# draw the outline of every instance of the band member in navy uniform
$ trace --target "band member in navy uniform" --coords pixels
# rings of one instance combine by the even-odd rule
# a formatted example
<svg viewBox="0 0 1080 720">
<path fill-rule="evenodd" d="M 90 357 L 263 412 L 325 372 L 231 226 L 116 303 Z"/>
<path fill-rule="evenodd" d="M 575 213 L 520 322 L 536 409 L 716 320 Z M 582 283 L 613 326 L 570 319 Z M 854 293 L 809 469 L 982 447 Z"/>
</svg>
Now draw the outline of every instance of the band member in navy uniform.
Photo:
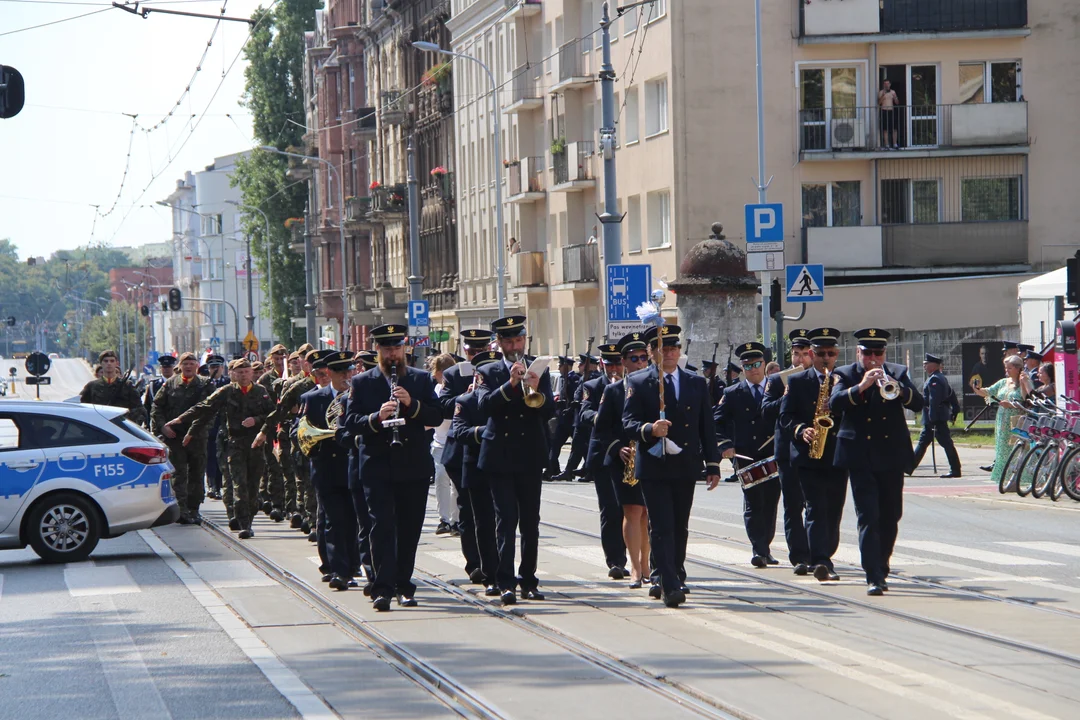
<svg viewBox="0 0 1080 720">
<path fill-rule="evenodd" d="M 479 559 L 477 568 L 470 576 L 470 580 L 485 585 L 485 595 L 492 597 L 500 595 L 497 578 L 499 556 L 496 538 L 496 518 L 490 484 L 486 474 L 477 466 L 486 422 L 480 410 L 477 389 L 483 378 L 478 372 L 472 375 L 474 384 L 464 393 L 455 397 L 455 406 L 449 437 L 454 440 L 453 451 L 449 442 L 444 453 L 445 464 L 448 450 L 459 456 L 462 489 L 470 503 L 471 530 Z M 494 351 L 485 351 L 472 355 L 473 368 L 479 368 L 491 363 L 501 363 L 503 358 L 501 353 Z"/>
<path fill-rule="evenodd" d="M 667 607 L 676 607 L 685 601 L 685 574 L 681 569 L 685 562 L 688 528 L 696 482 L 701 478 L 704 467 L 708 489 L 714 489 L 719 482 L 720 459 L 705 379 L 678 368 L 681 349 L 679 325 L 651 327 L 645 334 L 645 342 L 660 344 L 661 367 L 654 366 L 625 378 L 626 395 L 623 413 L 623 425 L 627 435 L 636 442 L 635 471 L 649 515 L 650 536 L 654 561 L 659 572 L 660 584 L 650 589 L 650 596 L 662 599 Z M 661 418 L 660 394 L 662 390 L 665 398 L 664 418 Z M 665 452 L 670 442 L 679 448 L 679 452 Z M 652 453 L 657 445 L 660 458 Z"/>
<path fill-rule="evenodd" d="M 1038 372 L 1043 360 L 1043 356 L 1032 348 L 1028 350 L 1024 353 L 1024 371 L 1030 376 L 1032 383 L 1032 387 L 1036 389 L 1042 384 L 1038 376 Z"/>
<path fill-rule="evenodd" d="M 941 357 L 926 353 L 923 365 L 927 376 L 923 386 L 922 430 L 914 452 L 914 460 L 908 474 L 912 474 L 922 461 L 929 446 L 936 439 L 944 450 L 950 466 L 950 472 L 939 477 L 944 478 L 957 478 L 962 477 L 960 460 L 951 436 L 949 424 L 960 412 L 959 402 L 947 379 L 941 372 Z"/>
<path fill-rule="evenodd" d="M 573 403 L 579 384 L 582 380 L 581 375 L 573 370 L 573 357 L 559 356 L 558 363 L 557 394 L 555 424 L 552 434 L 549 452 L 548 471 L 552 479 L 573 479 L 573 473 L 569 472 L 564 475 L 560 470 L 559 457 L 563 446 L 573 434 L 575 419 Z"/>
<path fill-rule="evenodd" d="M 905 366 L 886 362 L 885 353 L 889 332 L 876 328 L 867 328 L 853 333 L 859 344 L 859 358 L 855 363 L 838 368 L 829 406 L 835 416 L 842 413 L 834 461 L 835 466 L 848 470 L 858 522 L 860 554 L 868 585 L 867 595 L 878 596 L 888 589 L 889 564 L 902 514 L 904 471 L 911 466 L 914 457 L 904 409 L 920 412 L 924 400 L 912 383 Z M 890 391 L 896 394 L 893 400 L 883 396 Z"/>
<path fill-rule="evenodd" d="M 646 367 L 649 359 L 643 332 L 633 332 L 623 337 L 616 346 L 622 361 L 623 380 L 609 383 L 604 389 L 596 412 L 586 461 L 597 485 L 607 482 L 611 484 L 622 513 L 622 537 L 631 565 L 631 588 L 640 588 L 650 569 L 650 547 L 648 535 L 648 518 L 639 482 L 633 486 L 625 482 L 626 464 L 630 459 L 633 448 L 622 422 L 627 376 Z"/>
<path fill-rule="evenodd" d="M 515 588 L 520 587 L 522 599 L 543 600 L 536 575 L 539 531 L 542 476 L 549 454 L 546 424 L 556 411 L 547 369 L 538 375 L 528 371 L 529 358 L 525 357 L 526 319 L 523 315 L 499 318 L 492 326 L 504 356 L 503 361 L 489 364 L 478 370 L 483 382 L 476 390 L 481 413 L 486 420 L 478 464 L 489 480 L 496 513 L 497 541 L 500 560 L 497 575 L 501 601 L 505 604 L 516 603 Z M 521 536 L 521 561 L 515 578 L 515 540 L 519 525 Z"/>
<path fill-rule="evenodd" d="M 481 566 L 481 558 L 477 545 L 472 506 L 468 488 L 464 487 L 462 466 L 463 450 L 451 432 L 447 436 L 440 460 L 456 490 L 456 498 L 461 545 L 466 571 L 473 583 L 482 584 L 485 578 Z M 444 420 L 453 420 L 457 397 L 469 391 L 476 376 L 474 358 L 485 354 L 493 333 L 486 329 L 465 329 L 461 333 L 462 348 L 466 355 L 462 362 L 454 365 L 443 372 L 443 383 L 438 394 Z"/>
<path fill-rule="evenodd" d="M 779 406 L 765 404 L 765 345 L 757 342 L 747 342 L 736 347 L 743 368 L 744 380 L 725 389 L 723 398 L 714 411 L 716 431 L 723 457 L 730 458 L 738 470 L 772 456 L 774 447 L 773 438 Z M 744 525 L 753 550 L 751 565 L 760 568 L 779 563 L 771 554 L 770 547 L 775 534 L 776 518 L 781 492 L 780 481 L 769 480 L 748 488 L 744 488 Z"/>
<path fill-rule="evenodd" d="M 592 439 L 595 433 L 595 420 L 605 388 L 621 379 L 623 374 L 622 357 L 616 344 L 604 344 L 599 347 L 602 369 L 601 376 L 585 383 L 582 388 L 582 406 L 579 416 L 580 432 L 589 435 L 590 441 L 587 447 L 585 467 L 594 484 L 600 513 L 601 542 L 610 579 L 622 580 L 629 575 L 626 566 L 626 547 L 623 537 L 623 512 L 614 484 L 610 482 L 602 464 L 603 456 L 593 452 Z"/>
<path fill-rule="evenodd" d="M 780 477 L 784 515 L 784 530 L 788 551 L 788 558 L 796 575 L 806 575 L 810 569 L 809 549 L 804 519 L 805 500 L 798 478 L 798 469 L 790 464 L 791 431 L 783 427 L 780 418 L 780 409 L 787 384 L 778 374 L 767 378 L 766 398 L 762 405 L 766 413 L 777 417 L 774 429 L 774 452 Z M 808 331 L 804 329 L 795 329 L 788 334 L 791 347 L 791 368 L 805 370 L 811 367 L 813 355 L 808 337 Z"/>
<path fill-rule="evenodd" d="M 579 355 L 580 380 L 576 386 L 571 405 L 571 409 L 573 416 L 573 436 L 571 440 L 571 448 L 565 471 L 557 476 L 553 477 L 554 480 L 573 480 L 577 477 L 586 475 L 587 468 L 577 469 L 584 460 L 587 452 L 591 428 L 583 427 L 581 423 L 581 411 L 583 406 L 584 384 L 600 377 L 597 367 L 600 359 L 584 353 Z"/>
<path fill-rule="evenodd" d="M 790 464 L 796 471 L 806 506 L 806 532 L 808 543 L 808 562 L 812 565 L 814 577 L 821 581 L 838 581 L 832 558 L 839 546 L 841 521 L 845 502 L 848 476 L 845 469 L 833 465 L 836 442 L 837 422 L 827 407 L 836 378 L 832 373 L 837 361 L 839 331 L 834 328 L 818 328 L 808 332 L 812 350 L 812 367 L 788 378 L 787 391 L 782 400 L 780 422 L 790 438 Z M 811 458 L 811 445 L 819 431 L 814 423 L 823 387 L 825 402 L 824 416 L 833 422 L 832 427 L 824 430 L 827 434 L 821 458 Z"/>
<path fill-rule="evenodd" d="M 406 366 L 404 347 L 406 327 L 401 325 L 384 325 L 371 330 L 371 336 L 378 346 L 378 366 L 352 378 L 349 404 L 342 429 L 359 439 L 359 478 L 364 490 L 371 525 L 369 533 L 374 574 L 371 591 L 374 608 L 379 611 L 389 610 L 392 596 L 397 595 L 399 606 L 414 607 L 416 586 L 412 581 L 416 553 L 425 516 L 430 480 L 435 470 L 430 451 L 431 432 L 425 428 L 437 425 L 443 420 L 430 373 Z M 382 423 L 399 417 L 405 420 L 404 425 L 387 427 Z M 397 376 L 392 378 L 392 370 L 396 367 Z"/>
<path fill-rule="evenodd" d="M 324 515 L 323 535 L 327 564 L 330 568 L 328 583 L 331 588 L 343 591 L 355 586 L 354 573 L 360 564 L 357 520 L 349 490 L 349 452 L 331 437 L 316 444 L 310 453 L 312 485 L 318 497 L 318 504 Z M 330 381 L 327 385 L 305 392 L 300 399 L 303 409 L 303 415 L 311 426 L 322 429 L 336 429 L 327 425 L 327 414 L 332 405 L 343 401 L 342 395 L 348 391 L 350 372 L 353 367 L 353 353 L 338 351 L 318 351 L 318 356 L 313 364 L 314 369 L 326 368 Z"/>
</svg>

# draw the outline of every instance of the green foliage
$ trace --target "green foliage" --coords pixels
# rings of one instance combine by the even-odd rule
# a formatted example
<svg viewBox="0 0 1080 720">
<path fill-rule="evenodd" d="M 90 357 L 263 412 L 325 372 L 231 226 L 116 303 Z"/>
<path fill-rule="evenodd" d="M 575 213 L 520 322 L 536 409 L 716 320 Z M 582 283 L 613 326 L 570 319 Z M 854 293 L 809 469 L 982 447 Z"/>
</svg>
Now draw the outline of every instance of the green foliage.
<svg viewBox="0 0 1080 720">
<path fill-rule="evenodd" d="M 249 64 L 245 72 L 246 82 L 243 103 L 252 112 L 254 133 L 259 145 L 272 145 L 281 149 L 302 144 L 305 116 L 303 85 L 304 32 L 314 30 L 315 11 L 323 5 L 317 0 L 282 0 L 258 27 L 244 51 Z M 266 248 L 269 241 L 273 287 L 266 292 L 275 338 L 293 345 L 303 341 L 303 331 L 292 327 L 293 298 L 302 299 L 305 293 L 303 256 L 290 249 L 291 234 L 284 224 L 289 217 L 303 217 L 307 195 L 306 183 L 286 179 L 287 160 L 284 156 L 256 152 L 238 162 L 233 182 L 240 187 L 245 204 L 263 210 L 269 219 L 270 237 L 266 238 L 266 224 L 258 212 L 245 215 L 245 231 L 251 235 L 253 262 L 259 267 L 265 291 L 268 280 Z M 253 15 L 257 20 L 265 15 L 266 10 L 260 7 Z"/>
<path fill-rule="evenodd" d="M 142 360 L 136 350 L 145 341 L 145 319 L 140 316 L 137 307 L 131 304 L 114 300 L 105 307 L 105 315 L 99 314 L 88 317 L 82 332 L 83 342 L 92 360 L 101 352 L 107 349 L 118 350 L 121 346 L 121 328 L 127 329 L 126 342 L 128 363 L 141 368 Z M 138 330 L 141 322 L 144 330 Z"/>
</svg>

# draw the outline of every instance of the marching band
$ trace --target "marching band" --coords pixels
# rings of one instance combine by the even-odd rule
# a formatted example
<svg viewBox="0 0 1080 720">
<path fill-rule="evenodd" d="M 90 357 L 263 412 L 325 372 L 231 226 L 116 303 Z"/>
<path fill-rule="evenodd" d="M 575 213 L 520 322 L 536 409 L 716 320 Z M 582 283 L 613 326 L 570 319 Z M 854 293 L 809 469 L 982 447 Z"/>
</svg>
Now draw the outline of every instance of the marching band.
<svg viewBox="0 0 1080 720">
<path fill-rule="evenodd" d="M 82 401 L 121 404 L 134 416 L 146 412 L 149 428 L 169 449 L 182 524 L 199 524 L 205 474 L 210 498 L 225 499 L 230 529 L 249 540 L 257 512 L 299 530 L 318 546 L 322 580 L 338 592 L 361 586 L 377 611 L 417 606 L 413 572 L 437 462 L 452 483 L 463 566 L 468 579 L 501 605 L 544 600 L 538 577 L 541 491 L 545 481 L 583 477 L 595 485 L 606 574 L 675 608 L 687 601 L 686 549 L 696 484 L 718 487 L 722 457 L 731 460 L 743 499 L 744 524 L 756 569 L 779 565 L 771 550 L 781 499 L 788 560 L 795 573 L 826 582 L 839 580 L 834 563 L 848 485 L 854 501 L 868 595 L 887 592 L 891 556 L 901 518 L 904 476 L 917 464 L 904 411 L 919 412 L 924 402 L 906 367 L 886 360 L 889 333 L 879 327 L 857 330 L 857 362 L 838 367 L 840 331 L 835 328 L 798 329 L 790 333 L 791 367 L 767 376 L 770 350 L 752 339 L 735 347 L 740 365 L 729 364 L 726 384 L 717 374 L 715 355 L 703 376 L 690 371 L 682 354 L 681 327 L 662 321 L 598 347 L 600 373 L 591 377 L 593 356 L 582 354 L 581 374 L 572 372 L 571 357 L 560 355 L 554 385 L 544 361 L 526 355 L 526 317 L 515 314 L 460 334 L 463 357 L 443 355 L 430 373 L 410 366 L 405 325 L 384 325 L 371 331 L 376 350 L 356 353 L 274 345 L 259 376 L 249 359 L 232 359 L 225 378 L 221 356 L 162 358 L 162 380 L 150 384 L 143 398 L 118 386 L 113 352 L 101 353 L 103 377 L 88 384 Z M 560 472 L 558 453 L 573 436 L 575 458 Z M 943 376 L 931 375 L 926 387 L 941 397 Z"/>
</svg>

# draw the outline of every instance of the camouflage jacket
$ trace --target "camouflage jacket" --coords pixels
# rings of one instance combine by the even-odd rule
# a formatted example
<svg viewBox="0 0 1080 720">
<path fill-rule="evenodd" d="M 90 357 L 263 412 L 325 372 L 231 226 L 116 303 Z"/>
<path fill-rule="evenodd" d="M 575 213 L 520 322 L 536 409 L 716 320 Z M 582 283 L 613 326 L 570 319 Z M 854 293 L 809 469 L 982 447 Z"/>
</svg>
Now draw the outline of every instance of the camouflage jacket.
<svg viewBox="0 0 1080 720">
<path fill-rule="evenodd" d="M 195 438 L 211 424 L 218 413 L 224 412 L 224 426 L 227 436 L 231 438 L 254 436 L 273 409 L 273 405 L 265 389 L 254 383 L 248 387 L 246 393 L 237 383 L 230 383 L 217 390 L 206 399 L 179 415 L 180 424 L 192 423 L 186 435 Z M 255 419 L 255 423 L 251 428 L 243 426 L 243 421 L 249 417 Z"/>
<path fill-rule="evenodd" d="M 127 418 L 134 422 L 142 424 L 145 420 L 145 411 L 138 392 L 133 385 L 125 380 L 117 379 L 110 382 L 103 377 L 89 382 L 85 385 L 80 394 L 80 402 L 84 403 L 114 406 L 128 409 Z"/>
<path fill-rule="evenodd" d="M 188 384 L 183 382 L 181 375 L 177 374 L 165 382 L 154 396 L 150 416 L 151 432 L 157 436 L 162 437 L 165 423 L 179 416 L 199 403 L 207 399 L 214 389 L 208 379 L 196 375 Z M 183 437 L 188 427 L 173 428 L 178 437 Z"/>
</svg>

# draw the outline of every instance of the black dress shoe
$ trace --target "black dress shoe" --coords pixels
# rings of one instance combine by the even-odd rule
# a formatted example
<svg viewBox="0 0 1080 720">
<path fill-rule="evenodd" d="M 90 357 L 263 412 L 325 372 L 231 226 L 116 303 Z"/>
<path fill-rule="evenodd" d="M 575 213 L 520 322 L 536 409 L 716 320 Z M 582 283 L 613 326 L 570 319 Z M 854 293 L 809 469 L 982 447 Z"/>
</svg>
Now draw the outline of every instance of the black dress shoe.
<svg viewBox="0 0 1080 720">
<path fill-rule="evenodd" d="M 829 569 L 825 564 L 820 564 L 813 567 L 813 575 L 817 580 L 822 581 L 826 581 L 829 573 Z"/>
<path fill-rule="evenodd" d="M 284 515 L 282 511 L 275 508 L 270 513 L 270 519 L 276 523 L 284 521 Z"/>
<path fill-rule="evenodd" d="M 488 597 L 496 597 L 500 595 L 500 591 L 498 589 L 496 585 L 490 585 L 485 588 L 484 595 Z"/>
<path fill-rule="evenodd" d="M 318 541 L 317 534 L 315 531 L 311 531 L 308 536 L 308 541 L 312 543 L 316 543 Z"/>
<path fill-rule="evenodd" d="M 404 607 L 416 607 L 418 603 L 417 602 L 414 597 L 403 595 L 398 595 L 397 599 L 399 606 Z"/>
<path fill-rule="evenodd" d="M 335 574 L 329 582 L 329 587 L 335 590 L 341 591 L 345 591 L 349 588 L 348 580 Z"/>
<path fill-rule="evenodd" d="M 658 585 L 652 585 L 649 590 L 649 596 L 654 599 L 661 599 L 662 593 L 662 588 Z"/>
<path fill-rule="evenodd" d="M 944 479 L 955 478 L 961 478 L 962 474 L 958 471 L 954 471 L 946 474 L 941 475 L 940 478 Z"/>
<path fill-rule="evenodd" d="M 989 466 L 980 466 L 980 470 L 981 470 L 985 472 L 992 473 L 995 466 L 991 465 Z"/>
<path fill-rule="evenodd" d="M 723 479 L 725 483 L 730 483 L 737 482 L 738 480 L 738 476 L 734 474 Z"/>
<path fill-rule="evenodd" d="M 876 583 L 869 583 L 866 592 L 868 596 L 882 596 L 884 593 L 884 591 L 880 584 Z"/>
<path fill-rule="evenodd" d="M 239 531 L 238 536 L 239 539 L 249 539 L 254 536 L 254 532 L 251 528 L 246 528 Z"/>
<path fill-rule="evenodd" d="M 302 526 L 303 522 L 303 517 L 298 513 L 294 513 L 290 519 L 290 528 L 294 529 L 298 529 Z"/>
<path fill-rule="evenodd" d="M 687 586 L 685 585 L 681 585 L 680 587 L 680 591 L 684 594 L 688 595 L 690 592 Z"/>
<path fill-rule="evenodd" d="M 685 595 L 681 590 L 677 590 L 669 594 L 663 594 L 662 599 L 665 606 L 671 608 L 675 608 L 686 601 Z"/>
<path fill-rule="evenodd" d="M 321 582 L 328 583 L 335 577 L 334 573 L 324 573 L 321 578 Z"/>
<path fill-rule="evenodd" d="M 794 566 L 793 571 L 795 575 L 800 576 L 806 576 L 809 572 L 809 566 L 805 563 L 799 563 Z"/>
<path fill-rule="evenodd" d="M 382 612 L 389 611 L 391 606 L 391 599 L 387 596 L 377 596 L 373 602 L 373 608 L 377 611 Z"/>
<path fill-rule="evenodd" d="M 228 526 L 230 530 L 235 531 L 239 531 L 240 527 L 238 519 L 234 518 L 229 518 L 228 522 Z"/>
<path fill-rule="evenodd" d="M 474 584 L 480 585 L 484 584 L 485 576 L 480 568 L 475 568 L 469 575 L 470 582 Z"/>
<path fill-rule="evenodd" d="M 371 597 L 373 590 L 373 586 L 371 582 L 369 582 L 364 585 L 362 592 L 365 597 Z"/>
<path fill-rule="evenodd" d="M 435 531 L 435 535 L 443 535 L 450 534 L 452 530 L 450 524 L 444 521 L 440 521 Z"/>
<path fill-rule="evenodd" d="M 536 588 L 525 590 L 524 588 L 521 592 L 521 598 L 524 600 L 530 600 L 541 601 L 545 600 L 545 596 L 541 593 Z"/>
<path fill-rule="evenodd" d="M 301 533 L 305 534 L 309 534 L 311 531 L 311 527 L 310 523 L 305 520 L 301 522 L 300 529 Z"/>
<path fill-rule="evenodd" d="M 766 556 L 766 560 L 768 565 L 779 565 L 779 561 L 770 554 Z"/>
<path fill-rule="evenodd" d="M 551 478 L 552 481 L 572 481 L 574 477 L 574 473 L 570 471 L 566 471 L 553 475 Z"/>
<path fill-rule="evenodd" d="M 269 515 L 272 510 L 272 503 L 269 501 L 264 501 L 261 505 L 261 509 L 265 514 Z"/>
<path fill-rule="evenodd" d="M 767 560 L 765 557 L 754 555 L 751 559 L 751 564 L 756 568 L 765 568 L 767 565 Z"/>
<path fill-rule="evenodd" d="M 355 588 L 359 587 L 359 583 L 354 579 L 352 578 L 348 578 L 346 582 L 347 582 L 347 586 L 350 588 Z"/>
<path fill-rule="evenodd" d="M 621 580 L 625 578 L 628 574 L 624 568 L 618 567 L 610 567 L 608 574 L 609 578 L 617 580 Z"/>
<path fill-rule="evenodd" d="M 632 580 L 629 586 L 632 589 L 640 589 L 643 584 L 641 579 Z"/>
<path fill-rule="evenodd" d="M 501 603 L 504 605 L 514 605 L 517 601 L 516 595 L 514 591 L 509 589 L 501 592 L 500 597 Z"/>
<path fill-rule="evenodd" d="M 878 585 L 880 586 L 882 590 L 888 592 L 890 589 L 888 584 L 886 580 L 882 580 Z"/>
</svg>

